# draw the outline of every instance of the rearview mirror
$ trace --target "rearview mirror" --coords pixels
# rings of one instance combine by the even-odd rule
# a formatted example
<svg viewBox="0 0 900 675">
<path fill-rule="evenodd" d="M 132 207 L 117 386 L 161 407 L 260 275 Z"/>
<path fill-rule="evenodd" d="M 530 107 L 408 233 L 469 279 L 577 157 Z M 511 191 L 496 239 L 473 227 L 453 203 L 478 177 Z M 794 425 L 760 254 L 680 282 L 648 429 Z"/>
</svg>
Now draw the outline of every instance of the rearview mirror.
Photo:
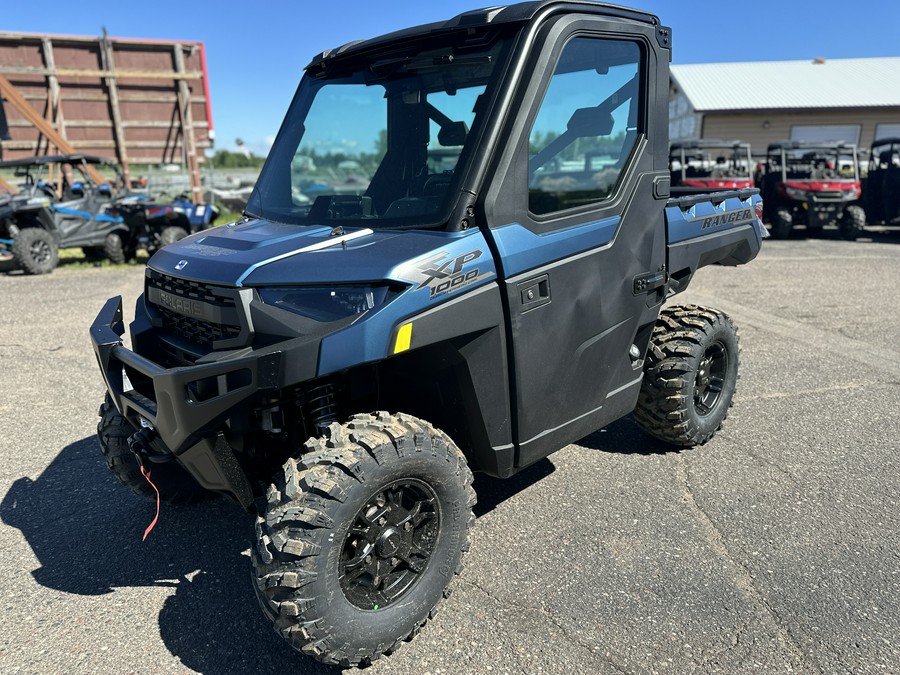
<svg viewBox="0 0 900 675">
<path fill-rule="evenodd" d="M 567 124 L 567 130 L 579 137 L 590 137 L 607 136 L 611 134 L 614 124 L 612 113 L 602 111 L 599 107 L 591 107 L 589 108 L 582 108 L 575 111 Z"/>
</svg>

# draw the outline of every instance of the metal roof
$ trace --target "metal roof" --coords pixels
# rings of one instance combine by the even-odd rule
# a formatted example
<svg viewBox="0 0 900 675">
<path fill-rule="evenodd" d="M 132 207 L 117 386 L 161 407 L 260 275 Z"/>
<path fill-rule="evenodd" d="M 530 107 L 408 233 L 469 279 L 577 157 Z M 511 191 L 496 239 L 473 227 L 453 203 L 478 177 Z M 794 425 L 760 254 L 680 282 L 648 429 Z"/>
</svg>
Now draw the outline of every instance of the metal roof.
<svg viewBox="0 0 900 675">
<path fill-rule="evenodd" d="M 789 61 L 694 64 L 672 65 L 671 75 L 677 87 L 688 99 L 697 112 L 765 109 L 848 108 L 900 106 L 900 57 L 825 59 Z"/>
</svg>

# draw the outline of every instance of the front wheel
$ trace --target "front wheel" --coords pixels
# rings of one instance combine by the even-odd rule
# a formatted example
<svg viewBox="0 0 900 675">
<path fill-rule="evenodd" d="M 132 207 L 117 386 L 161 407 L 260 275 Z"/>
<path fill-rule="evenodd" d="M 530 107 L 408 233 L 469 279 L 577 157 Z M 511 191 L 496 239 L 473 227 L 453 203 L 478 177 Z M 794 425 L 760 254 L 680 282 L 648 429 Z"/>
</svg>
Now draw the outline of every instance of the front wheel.
<svg viewBox="0 0 900 675">
<path fill-rule="evenodd" d="M 129 447 L 128 438 L 136 431 L 117 410 L 108 394 L 99 410 L 100 419 L 97 429 L 98 438 L 103 456 L 110 471 L 122 484 L 130 489 L 136 494 L 150 501 L 156 501 L 156 492 L 141 472 L 139 462 Z M 150 479 L 157 488 L 161 500 L 168 503 L 188 503 L 210 498 L 215 494 L 204 489 L 175 461 L 151 465 L 149 469 Z"/>
<path fill-rule="evenodd" d="M 723 425 L 732 404 L 738 378 L 739 356 L 739 342 L 737 331 L 729 317 L 713 309 L 690 305 L 663 308 L 653 332 L 645 364 L 645 374 L 634 415 L 635 420 L 649 434 L 663 441 L 683 447 L 705 444 Z"/>
<path fill-rule="evenodd" d="M 846 207 L 839 223 L 839 231 L 844 239 L 854 241 L 862 234 L 865 229 L 866 223 L 866 215 L 864 209 L 857 205 L 851 205 Z"/>
<path fill-rule="evenodd" d="M 778 239 L 785 239 L 789 237 L 793 229 L 793 218 L 791 212 L 785 208 L 781 208 L 776 210 L 771 220 L 770 227 L 770 233 L 773 238 Z"/>
<path fill-rule="evenodd" d="M 355 416 L 343 425 L 333 423 L 322 438 L 308 440 L 300 458 L 288 460 L 268 491 L 266 508 L 256 521 L 256 543 L 252 555 L 258 600 L 278 632 L 298 650 L 330 665 L 364 666 L 413 638 L 433 615 L 437 604 L 449 594 L 448 586 L 461 567 L 462 555 L 468 548 L 468 531 L 474 520 L 472 508 L 475 502 L 471 473 L 460 450 L 447 436 L 424 421 L 407 415 L 380 413 Z"/>
<path fill-rule="evenodd" d="M 11 249 L 16 263 L 28 274 L 38 275 L 51 272 L 58 265 L 58 248 L 56 240 L 50 232 L 40 227 L 25 227 L 18 232 L 14 238 Z"/>
</svg>

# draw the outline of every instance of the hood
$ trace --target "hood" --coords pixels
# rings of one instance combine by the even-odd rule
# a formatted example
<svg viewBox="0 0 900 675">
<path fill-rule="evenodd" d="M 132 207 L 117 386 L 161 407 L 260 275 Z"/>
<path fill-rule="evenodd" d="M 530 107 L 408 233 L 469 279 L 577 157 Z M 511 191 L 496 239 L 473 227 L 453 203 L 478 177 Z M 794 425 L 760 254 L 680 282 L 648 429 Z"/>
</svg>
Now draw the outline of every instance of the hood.
<svg viewBox="0 0 900 675">
<path fill-rule="evenodd" d="M 859 182 L 852 179 L 845 179 L 836 178 L 832 179 L 808 179 L 804 180 L 796 179 L 783 182 L 784 188 L 790 188 L 816 192 L 827 190 L 842 190 L 859 189 L 860 185 Z"/>
<path fill-rule="evenodd" d="M 441 247 L 449 235 L 443 232 L 404 230 L 369 230 L 365 228 L 350 228 L 336 233 L 332 227 L 311 225 L 301 226 L 254 219 L 202 231 L 163 248 L 150 259 L 148 266 L 159 272 L 181 278 L 226 286 L 254 286 L 378 281 L 387 278 L 392 269 L 403 263 Z"/>
</svg>

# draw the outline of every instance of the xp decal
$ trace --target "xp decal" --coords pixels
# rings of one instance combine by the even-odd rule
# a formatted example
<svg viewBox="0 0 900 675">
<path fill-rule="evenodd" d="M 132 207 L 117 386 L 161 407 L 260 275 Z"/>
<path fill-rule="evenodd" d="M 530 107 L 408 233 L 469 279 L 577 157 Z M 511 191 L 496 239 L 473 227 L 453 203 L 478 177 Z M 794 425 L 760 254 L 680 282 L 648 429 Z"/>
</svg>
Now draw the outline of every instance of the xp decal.
<svg viewBox="0 0 900 675">
<path fill-rule="evenodd" d="M 440 252 L 415 265 L 410 266 L 405 273 L 409 275 L 409 280 L 417 284 L 416 291 L 428 287 L 431 299 L 457 291 L 484 277 L 478 267 L 465 269 L 466 265 L 480 259 L 484 252 L 478 248 L 458 256 L 452 256 L 445 251 Z"/>
</svg>

